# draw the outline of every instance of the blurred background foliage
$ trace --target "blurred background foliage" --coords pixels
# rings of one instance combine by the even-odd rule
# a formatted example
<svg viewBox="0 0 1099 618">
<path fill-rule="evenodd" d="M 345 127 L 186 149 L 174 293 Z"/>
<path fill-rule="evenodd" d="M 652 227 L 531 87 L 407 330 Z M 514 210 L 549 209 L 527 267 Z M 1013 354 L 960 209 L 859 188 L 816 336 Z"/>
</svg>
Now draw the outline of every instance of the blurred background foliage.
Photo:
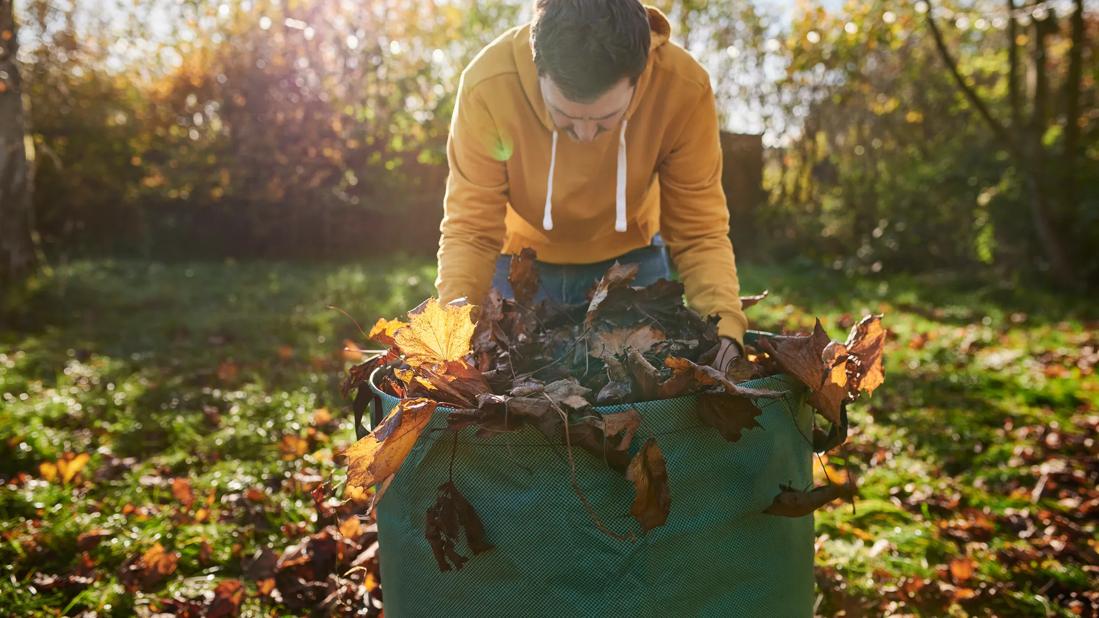
<svg viewBox="0 0 1099 618">
<path fill-rule="evenodd" d="M 407 2 L 396 0 L 191 0 L 180 2 L 113 0 L 30 0 L 19 5 L 25 90 L 35 151 L 35 205 L 39 238 L 49 254 L 62 257 L 96 253 L 145 256 L 344 257 L 399 251 L 434 253 L 446 170 L 444 148 L 458 74 L 479 49 L 505 29 L 529 18 L 529 3 L 515 0 Z M 1096 40 L 1099 11 L 1085 2 L 860 2 L 736 3 L 666 0 L 657 3 L 673 22 L 673 39 L 691 50 L 710 70 L 727 130 L 765 135 L 765 203 L 749 222 L 758 241 L 741 256 L 756 260 L 806 259 L 852 273 L 939 269 L 990 269 L 1013 278 L 1028 273 L 1079 285 L 1099 281 L 1099 164 Z M 933 18 L 961 76 L 979 103 L 961 89 L 937 47 L 928 19 Z M 987 123 L 980 106 L 1002 126 Z"/>
</svg>

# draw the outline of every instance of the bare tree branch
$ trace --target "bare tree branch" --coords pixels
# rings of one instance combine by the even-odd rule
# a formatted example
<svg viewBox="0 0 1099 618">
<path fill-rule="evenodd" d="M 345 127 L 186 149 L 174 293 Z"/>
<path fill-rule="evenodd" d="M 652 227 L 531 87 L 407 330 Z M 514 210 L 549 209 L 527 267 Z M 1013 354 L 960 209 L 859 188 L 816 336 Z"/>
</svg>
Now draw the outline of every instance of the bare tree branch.
<svg viewBox="0 0 1099 618">
<path fill-rule="evenodd" d="M 1022 158 L 1022 153 L 1018 145 L 1007 128 L 993 116 L 987 105 L 960 73 L 956 61 L 948 50 L 934 18 L 934 9 L 929 1 L 926 13 L 926 21 L 940 56 L 959 88 L 989 126 L 998 140 L 1017 158 Z"/>
</svg>

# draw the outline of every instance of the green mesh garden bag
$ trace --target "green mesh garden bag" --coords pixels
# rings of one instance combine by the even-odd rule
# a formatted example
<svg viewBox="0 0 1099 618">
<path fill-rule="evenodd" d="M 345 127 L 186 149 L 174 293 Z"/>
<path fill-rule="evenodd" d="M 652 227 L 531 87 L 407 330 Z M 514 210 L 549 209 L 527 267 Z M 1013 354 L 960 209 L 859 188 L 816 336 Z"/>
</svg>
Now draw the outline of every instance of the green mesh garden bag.
<svg viewBox="0 0 1099 618">
<path fill-rule="evenodd" d="M 577 481 L 601 522 L 618 535 L 633 531 L 636 541 L 618 540 L 599 530 L 573 489 L 565 444 L 553 444 L 534 428 L 478 438 L 472 426 L 459 431 L 457 437 L 445 430 L 449 408 L 439 407 L 377 506 L 381 576 L 386 614 L 391 617 L 420 616 L 810 616 L 813 608 L 813 516 L 790 518 L 763 513 L 785 484 L 802 489 L 811 486 L 812 410 L 805 404 L 806 388 L 789 376 L 780 375 L 744 383 L 751 387 L 782 391 L 783 398 L 757 400 L 759 426 L 748 430 L 733 444 L 697 418 L 695 396 L 594 408 L 600 414 L 635 408 L 643 419 L 631 446 L 631 457 L 649 437 L 655 437 L 665 457 L 671 501 L 668 522 L 644 534 L 629 511 L 633 496 L 633 483 L 581 448 L 572 447 Z M 469 559 L 460 570 L 441 572 L 425 535 L 425 517 L 440 485 L 450 478 L 453 451 L 453 483 L 476 509 L 493 549 L 474 556 L 464 545 L 460 549 Z M 380 414 L 387 414 L 399 400 L 377 389 L 371 381 Z"/>
</svg>

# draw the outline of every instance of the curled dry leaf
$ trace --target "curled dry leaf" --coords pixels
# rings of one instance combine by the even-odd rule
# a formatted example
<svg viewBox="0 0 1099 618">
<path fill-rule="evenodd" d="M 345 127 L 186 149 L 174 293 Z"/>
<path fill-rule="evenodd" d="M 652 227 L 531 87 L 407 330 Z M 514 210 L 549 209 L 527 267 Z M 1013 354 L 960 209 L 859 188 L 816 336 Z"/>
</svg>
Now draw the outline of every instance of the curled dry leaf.
<svg viewBox="0 0 1099 618">
<path fill-rule="evenodd" d="M 764 290 L 763 292 L 757 295 L 745 296 L 740 297 L 741 305 L 742 309 L 746 309 L 765 299 L 769 295 L 769 290 Z"/>
<path fill-rule="evenodd" d="M 456 550 L 463 530 L 470 550 L 475 555 L 491 550 L 494 546 L 487 541 L 481 520 L 473 507 L 450 480 L 449 481 L 439 486 L 435 503 L 427 511 L 425 521 L 425 536 L 431 546 L 440 571 L 448 571 L 452 569 L 461 569 L 467 559 Z"/>
<path fill-rule="evenodd" d="M 540 282 L 537 270 L 535 252 L 529 248 L 525 248 L 519 253 L 511 258 L 508 276 L 508 281 L 512 288 L 515 299 L 520 305 L 527 306 L 531 305 L 540 286 Z"/>
<path fill-rule="evenodd" d="M 379 318 L 368 334 L 369 339 L 387 346 L 391 346 L 395 344 L 395 334 L 401 329 L 409 325 L 401 320 L 391 320 L 384 318 Z"/>
<path fill-rule="evenodd" d="M 596 317 L 600 306 L 606 299 L 610 291 L 615 288 L 627 286 L 636 277 L 640 266 L 636 264 L 623 265 L 615 262 L 595 287 L 589 303 L 585 320 L 585 324 L 590 326 Z"/>
<path fill-rule="evenodd" d="M 636 385 L 643 399 L 654 399 L 659 397 L 660 376 L 656 368 L 636 349 L 628 349 L 626 357 L 626 366 Z"/>
<path fill-rule="evenodd" d="M 786 372 L 794 376 L 810 389 L 810 403 L 830 421 L 834 423 L 840 423 L 840 408 L 847 398 L 846 377 L 844 372 L 843 383 L 835 383 L 840 373 L 832 370 L 836 367 L 825 358 L 825 350 L 831 343 L 818 318 L 815 323 L 813 332 L 807 336 L 774 336 L 761 339 L 760 346 L 772 356 Z M 834 357 L 838 351 L 834 346 L 828 355 Z"/>
<path fill-rule="evenodd" d="M 654 438 L 649 438 L 631 461 L 627 470 L 627 477 L 635 486 L 635 496 L 630 512 L 646 532 L 665 523 L 670 511 L 670 497 L 665 460 L 659 446 Z"/>
<path fill-rule="evenodd" d="M 775 498 L 772 504 L 764 512 L 769 514 L 790 517 L 802 517 L 837 499 L 851 500 L 856 493 L 855 486 L 848 484 L 841 485 L 832 484 L 815 487 L 809 492 L 796 490 L 788 486 L 780 486 L 780 492 Z"/>
<path fill-rule="evenodd" d="M 884 382 L 883 351 L 886 336 L 886 332 L 881 323 L 882 315 L 868 315 L 853 326 L 846 344 L 846 348 L 849 355 L 857 359 L 851 378 L 852 391 L 861 390 L 870 394 Z"/>
<path fill-rule="evenodd" d="M 428 423 L 437 405 L 435 401 L 421 398 L 402 400 L 374 431 L 347 449 L 348 469 L 347 485 L 357 487 L 364 490 L 394 475 Z"/>
</svg>

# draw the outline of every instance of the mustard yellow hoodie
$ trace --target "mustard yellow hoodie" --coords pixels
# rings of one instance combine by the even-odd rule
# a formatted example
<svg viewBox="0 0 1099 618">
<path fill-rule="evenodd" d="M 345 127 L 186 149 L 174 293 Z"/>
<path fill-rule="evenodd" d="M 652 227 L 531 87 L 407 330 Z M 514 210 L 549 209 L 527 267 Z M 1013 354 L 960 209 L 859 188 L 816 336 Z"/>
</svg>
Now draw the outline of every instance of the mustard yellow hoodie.
<svg viewBox="0 0 1099 618">
<path fill-rule="evenodd" d="M 532 247 L 541 261 L 564 264 L 600 262 L 649 244 L 654 234 L 661 231 L 684 286 L 688 304 L 702 315 L 719 315 L 718 332 L 742 342 L 747 323 L 739 298 L 739 284 L 728 229 L 729 221 L 721 181 L 722 161 L 715 101 L 707 72 L 683 48 L 669 41 L 670 27 L 665 15 L 648 7 L 651 32 L 650 55 L 619 130 L 607 132 L 589 144 L 559 138 L 542 99 L 529 39 L 529 24 L 509 30 L 481 51 L 462 73 L 447 146 L 449 173 L 444 201 L 436 285 L 443 302 L 464 296 L 477 303 L 489 292 L 497 255 Z"/>
</svg>

